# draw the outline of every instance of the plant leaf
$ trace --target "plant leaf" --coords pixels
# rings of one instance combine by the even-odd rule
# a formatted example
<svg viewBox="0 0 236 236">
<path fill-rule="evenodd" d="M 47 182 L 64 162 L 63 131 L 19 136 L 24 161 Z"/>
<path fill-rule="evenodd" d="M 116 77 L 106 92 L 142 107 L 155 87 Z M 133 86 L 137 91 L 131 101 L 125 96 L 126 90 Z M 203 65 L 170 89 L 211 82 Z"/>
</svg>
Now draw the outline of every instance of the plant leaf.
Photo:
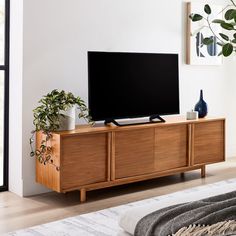
<svg viewBox="0 0 236 236">
<path fill-rule="evenodd" d="M 231 42 L 235 44 L 236 44 L 236 39 L 234 38 Z"/>
<path fill-rule="evenodd" d="M 227 30 L 234 30 L 234 26 L 232 24 L 228 23 L 224 23 L 226 22 L 222 23 L 221 22 L 221 27 Z"/>
<path fill-rule="evenodd" d="M 205 14 L 206 12 L 209 16 L 211 13 L 211 9 L 209 5 L 207 3 L 204 7 Z"/>
<path fill-rule="evenodd" d="M 203 44 L 205 45 L 209 45 L 213 43 L 215 41 L 211 38 L 208 37 L 203 39 Z"/>
<path fill-rule="evenodd" d="M 235 18 L 236 16 L 236 10 L 234 9 L 230 9 L 226 11 L 225 15 L 225 19 L 227 20 L 231 20 Z"/>
<path fill-rule="evenodd" d="M 219 34 L 224 40 L 229 41 L 229 37 L 226 35 L 222 33 L 219 33 Z"/>
<path fill-rule="evenodd" d="M 221 19 L 216 19 L 211 22 L 213 23 L 217 23 L 222 24 L 220 23 L 225 23 L 225 21 Z"/>
<path fill-rule="evenodd" d="M 188 17 L 194 22 L 199 21 L 203 19 L 203 16 L 202 16 L 198 14 L 192 14 Z"/>
<path fill-rule="evenodd" d="M 233 45 L 230 43 L 225 44 L 222 48 L 222 52 L 225 57 L 226 57 L 230 56 L 233 51 Z"/>
</svg>

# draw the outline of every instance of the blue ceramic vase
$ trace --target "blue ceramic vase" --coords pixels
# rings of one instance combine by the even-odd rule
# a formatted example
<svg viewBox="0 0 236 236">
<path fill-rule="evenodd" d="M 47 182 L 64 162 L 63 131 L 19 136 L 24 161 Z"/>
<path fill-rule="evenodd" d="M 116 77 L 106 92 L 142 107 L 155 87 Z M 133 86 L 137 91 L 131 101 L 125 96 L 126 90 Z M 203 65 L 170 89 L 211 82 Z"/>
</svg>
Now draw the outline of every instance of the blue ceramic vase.
<svg viewBox="0 0 236 236">
<path fill-rule="evenodd" d="M 203 118 L 207 115 L 208 111 L 207 103 L 203 100 L 203 92 L 204 91 L 200 90 L 200 98 L 198 102 L 195 106 L 195 109 L 193 110 L 198 111 L 199 117 L 199 118 Z"/>
</svg>

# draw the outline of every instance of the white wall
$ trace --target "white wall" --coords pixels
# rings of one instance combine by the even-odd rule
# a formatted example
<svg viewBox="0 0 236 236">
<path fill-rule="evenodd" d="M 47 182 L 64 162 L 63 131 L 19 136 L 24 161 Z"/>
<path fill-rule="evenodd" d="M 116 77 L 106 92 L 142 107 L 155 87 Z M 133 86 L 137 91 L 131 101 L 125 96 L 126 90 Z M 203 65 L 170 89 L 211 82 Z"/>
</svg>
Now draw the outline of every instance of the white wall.
<svg viewBox="0 0 236 236">
<path fill-rule="evenodd" d="M 236 108 L 235 104 L 236 98 L 236 76 L 235 78 L 236 72 L 236 55 L 232 57 L 225 59 L 225 62 L 224 85 L 223 85 L 225 93 L 224 97 L 222 98 L 223 104 L 222 106 L 225 112 L 225 117 L 227 118 L 226 123 L 226 128 L 227 126 L 226 132 L 227 154 L 230 158 L 231 157 L 236 155 L 236 137 L 235 133 L 236 127 Z"/>
<path fill-rule="evenodd" d="M 205 98 L 209 106 L 210 115 L 220 115 L 228 117 L 227 130 L 227 155 L 231 156 L 236 154 L 234 147 L 235 136 L 232 130 L 236 128 L 230 114 L 236 111 L 231 102 L 226 107 L 226 103 L 233 100 L 235 96 L 233 90 L 234 83 L 233 72 L 227 65 L 221 66 L 189 66 L 184 64 L 185 48 L 185 5 L 182 0 L 102 0 L 24 0 L 24 26 L 23 37 L 24 41 L 23 58 L 23 101 L 22 156 L 23 195 L 35 194 L 47 190 L 34 183 L 35 175 L 34 160 L 29 157 L 29 147 L 28 140 L 30 132 L 33 128 L 32 121 L 32 110 L 36 105 L 41 96 L 55 88 L 71 91 L 87 100 L 87 61 L 86 54 L 88 50 L 121 51 L 156 52 L 180 53 L 180 87 L 181 113 L 185 114 L 186 111 L 191 109 L 198 100 L 200 88 L 204 90 Z M 235 61 L 227 64 L 235 64 Z M 203 5 L 206 2 L 202 0 Z"/>
<path fill-rule="evenodd" d="M 10 104 L 9 111 L 10 115 L 9 124 L 9 190 L 23 196 L 22 171 L 22 82 L 23 76 L 22 72 L 23 68 L 23 7 L 23 0 L 11 0 L 11 6 L 10 31 L 10 91 Z"/>
</svg>

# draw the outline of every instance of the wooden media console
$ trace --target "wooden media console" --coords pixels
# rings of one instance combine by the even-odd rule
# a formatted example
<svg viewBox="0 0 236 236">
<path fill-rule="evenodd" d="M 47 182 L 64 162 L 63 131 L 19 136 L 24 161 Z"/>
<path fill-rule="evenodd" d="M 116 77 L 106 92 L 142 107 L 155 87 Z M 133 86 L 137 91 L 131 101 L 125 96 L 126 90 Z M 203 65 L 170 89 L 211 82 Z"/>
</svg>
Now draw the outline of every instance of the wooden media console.
<svg viewBox="0 0 236 236">
<path fill-rule="evenodd" d="M 213 163 L 221 162 L 225 160 L 225 119 L 221 118 L 207 118 L 189 121 L 182 117 L 171 117 L 166 119 L 166 123 L 156 123 L 141 125 L 126 126 L 122 127 L 98 125 L 93 127 L 87 126 L 78 126 L 74 131 L 63 131 L 53 133 L 53 137 L 51 143 L 53 150 L 53 165 L 49 164 L 44 165 L 36 161 L 36 181 L 55 191 L 64 193 L 75 190 L 80 190 L 81 203 L 86 201 L 86 191 L 130 183 L 184 172 L 196 169 L 201 169 L 201 176 L 205 178 L 205 165 Z M 43 137 L 43 133 L 37 132 L 37 146 L 38 148 Z"/>
</svg>

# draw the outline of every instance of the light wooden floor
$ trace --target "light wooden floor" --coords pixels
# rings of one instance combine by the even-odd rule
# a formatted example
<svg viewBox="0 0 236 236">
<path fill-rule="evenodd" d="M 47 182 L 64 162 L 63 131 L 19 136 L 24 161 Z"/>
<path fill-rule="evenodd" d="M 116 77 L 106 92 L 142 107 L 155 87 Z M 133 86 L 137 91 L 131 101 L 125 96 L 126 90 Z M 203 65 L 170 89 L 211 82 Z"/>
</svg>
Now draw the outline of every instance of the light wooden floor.
<svg viewBox="0 0 236 236">
<path fill-rule="evenodd" d="M 156 196 L 166 194 L 185 189 L 201 185 L 212 183 L 231 178 L 236 178 L 236 158 L 229 158 L 227 162 L 213 165 L 207 167 L 207 175 L 205 179 L 200 179 L 200 170 L 189 172 L 185 174 L 185 178 L 178 175 L 168 177 L 164 177 L 153 180 L 100 190 L 93 191 L 88 193 L 88 202 L 81 204 L 79 202 L 79 193 L 77 192 L 68 193 L 68 194 L 49 193 L 26 198 L 21 198 L 10 192 L 4 192 L 0 193 L 0 234 L 11 231 L 49 222 L 73 216 L 123 204 Z"/>
</svg>

